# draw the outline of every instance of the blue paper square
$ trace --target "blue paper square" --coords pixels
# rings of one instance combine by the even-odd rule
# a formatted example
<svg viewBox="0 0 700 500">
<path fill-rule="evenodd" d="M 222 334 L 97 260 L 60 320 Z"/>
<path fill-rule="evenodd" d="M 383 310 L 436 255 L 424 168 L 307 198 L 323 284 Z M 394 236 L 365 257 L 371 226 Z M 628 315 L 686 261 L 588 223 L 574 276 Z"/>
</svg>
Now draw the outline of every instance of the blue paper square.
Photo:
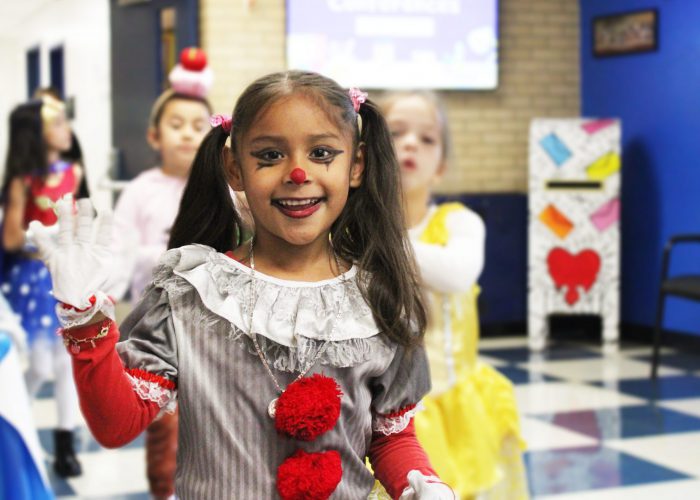
<svg viewBox="0 0 700 500">
<path fill-rule="evenodd" d="M 551 133 L 540 140 L 540 145 L 545 151 L 556 165 L 560 166 L 573 155 L 568 148 L 555 133 Z"/>
</svg>

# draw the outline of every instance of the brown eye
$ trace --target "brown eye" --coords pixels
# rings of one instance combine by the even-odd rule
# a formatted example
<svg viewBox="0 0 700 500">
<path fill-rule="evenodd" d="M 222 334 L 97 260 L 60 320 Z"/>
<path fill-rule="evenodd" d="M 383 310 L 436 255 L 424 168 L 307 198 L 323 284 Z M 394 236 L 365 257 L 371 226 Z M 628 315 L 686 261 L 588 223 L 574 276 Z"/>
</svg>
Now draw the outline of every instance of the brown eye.
<svg viewBox="0 0 700 500">
<path fill-rule="evenodd" d="M 264 160 L 273 161 L 281 159 L 284 156 L 278 151 L 268 151 L 268 152 L 261 153 L 260 158 Z"/>
<path fill-rule="evenodd" d="M 310 159 L 322 162 L 323 163 L 328 163 L 332 162 L 335 157 L 342 153 L 342 151 L 329 148 L 325 147 L 317 147 L 312 150 L 309 156 Z"/>
<path fill-rule="evenodd" d="M 325 159 L 332 155 L 332 153 L 326 149 L 324 148 L 317 148 L 312 151 L 310 156 L 313 158 L 318 159 Z"/>
<path fill-rule="evenodd" d="M 249 153 L 259 161 L 258 165 L 262 167 L 266 166 L 270 166 L 283 159 L 284 155 L 281 151 L 270 149 L 265 150 L 257 151 Z"/>
</svg>

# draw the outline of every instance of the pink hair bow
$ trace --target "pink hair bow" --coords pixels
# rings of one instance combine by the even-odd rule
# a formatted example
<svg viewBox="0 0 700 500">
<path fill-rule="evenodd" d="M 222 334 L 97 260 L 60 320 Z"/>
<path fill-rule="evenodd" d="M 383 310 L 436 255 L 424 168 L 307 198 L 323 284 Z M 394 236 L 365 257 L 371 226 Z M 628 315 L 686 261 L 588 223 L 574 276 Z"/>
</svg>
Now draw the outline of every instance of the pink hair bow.
<svg viewBox="0 0 700 500">
<path fill-rule="evenodd" d="M 368 96 L 368 93 L 361 91 L 359 88 L 353 87 L 348 90 L 355 112 L 359 112 L 361 104 L 365 102 Z"/>
<path fill-rule="evenodd" d="M 216 127 L 221 126 L 225 132 L 230 133 L 232 125 L 232 116 L 228 115 L 217 114 L 210 117 L 209 122 L 212 127 Z"/>
</svg>

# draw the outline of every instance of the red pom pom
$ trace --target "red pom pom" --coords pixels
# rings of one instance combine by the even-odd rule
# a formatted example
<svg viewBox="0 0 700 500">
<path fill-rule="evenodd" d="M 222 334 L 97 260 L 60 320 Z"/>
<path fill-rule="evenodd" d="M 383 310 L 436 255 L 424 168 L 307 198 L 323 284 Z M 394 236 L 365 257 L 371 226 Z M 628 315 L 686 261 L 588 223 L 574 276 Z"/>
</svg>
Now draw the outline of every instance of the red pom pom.
<svg viewBox="0 0 700 500">
<path fill-rule="evenodd" d="M 192 71 L 201 71 L 206 67 L 207 61 L 204 51 L 195 47 L 190 47 L 182 50 L 180 54 L 180 64 L 186 69 Z"/>
<path fill-rule="evenodd" d="M 317 453 L 307 453 L 299 449 L 294 455 L 288 458 L 278 467 L 277 482 L 277 489 L 282 500 L 324 500 L 330 497 L 342 478 L 342 468 L 340 454 L 334 450 Z"/>
<path fill-rule="evenodd" d="M 315 374 L 310 377 L 305 377 L 289 385 L 279 398 L 277 402 L 275 417 L 275 428 L 280 432 L 286 433 L 296 439 L 310 441 L 334 427 L 340 415 L 340 399 L 342 395 L 340 388 L 334 379 L 319 374 Z"/>
</svg>

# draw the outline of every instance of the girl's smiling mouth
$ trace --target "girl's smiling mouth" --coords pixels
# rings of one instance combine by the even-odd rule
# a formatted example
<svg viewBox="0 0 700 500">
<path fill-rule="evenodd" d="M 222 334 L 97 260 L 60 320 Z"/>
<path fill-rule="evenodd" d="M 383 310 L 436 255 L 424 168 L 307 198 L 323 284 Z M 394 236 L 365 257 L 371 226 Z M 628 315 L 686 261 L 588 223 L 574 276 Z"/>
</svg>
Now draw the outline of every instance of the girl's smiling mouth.
<svg viewBox="0 0 700 500">
<path fill-rule="evenodd" d="M 281 198 L 272 200 L 272 204 L 286 216 L 294 218 L 304 218 L 309 216 L 316 212 L 321 206 L 321 202 L 325 201 L 326 197 L 319 197 L 317 198 Z"/>
</svg>

